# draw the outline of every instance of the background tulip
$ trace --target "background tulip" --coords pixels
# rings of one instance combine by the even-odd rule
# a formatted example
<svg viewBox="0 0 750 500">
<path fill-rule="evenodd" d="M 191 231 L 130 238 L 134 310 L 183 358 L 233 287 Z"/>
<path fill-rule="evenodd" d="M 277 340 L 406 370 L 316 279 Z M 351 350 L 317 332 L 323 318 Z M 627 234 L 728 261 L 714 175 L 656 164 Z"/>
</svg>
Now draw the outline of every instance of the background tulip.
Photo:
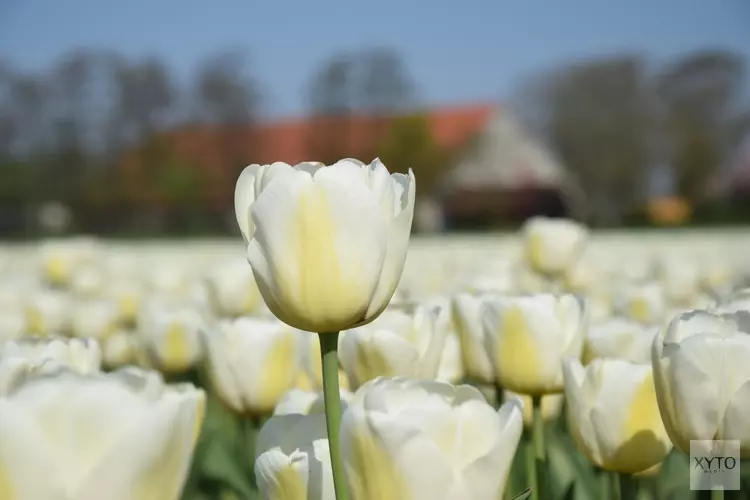
<svg viewBox="0 0 750 500">
<path fill-rule="evenodd" d="M 591 325 L 585 338 L 584 353 L 582 357 L 585 364 L 596 358 L 604 358 L 623 359 L 636 363 L 651 364 L 651 347 L 658 330 L 658 326 L 647 326 L 629 319 L 620 317 L 613 317 L 606 321 L 595 325 Z"/>
<path fill-rule="evenodd" d="M 3 343 L 0 347 L 0 364 L 9 358 L 22 358 L 34 364 L 40 364 L 46 361 L 53 361 L 63 365 L 78 373 L 85 374 L 98 372 L 101 366 L 102 354 L 98 342 L 92 339 L 40 338 L 31 338 Z"/>
<path fill-rule="evenodd" d="M 393 498 L 417 500 L 465 499 L 496 500 L 502 496 L 511 461 L 521 435 L 523 425 L 521 403 L 516 400 L 506 403 L 497 413 L 472 386 L 456 386 L 434 381 L 420 381 L 401 378 L 381 378 L 370 382 L 356 392 L 344 416 L 342 427 L 342 440 L 348 479 L 353 498 L 359 500 Z"/>
<path fill-rule="evenodd" d="M 712 440 L 717 439 L 740 440 L 742 457 L 750 457 L 750 427 L 746 424 L 750 412 L 750 337 L 750 315 L 745 312 L 730 314 L 719 314 L 697 310 L 684 312 L 674 318 L 668 328 L 653 340 L 653 363 L 659 406 L 664 424 L 675 446 L 685 453 L 690 453 L 690 440 Z"/>
<path fill-rule="evenodd" d="M 294 388 L 288 391 L 280 398 L 275 407 L 274 411 L 274 415 L 299 414 L 324 413 L 324 396 L 322 391 L 316 392 L 306 391 Z M 347 406 L 349 401 L 351 400 L 352 394 L 345 390 L 341 390 L 340 394 L 342 406 L 342 412 Z"/>
<path fill-rule="evenodd" d="M 206 329 L 204 336 L 207 348 L 209 365 L 208 371 L 212 384 L 217 394 L 225 404 L 238 413 L 259 416 L 271 414 L 275 406 L 284 393 L 293 387 L 300 367 L 301 355 L 297 332 L 277 319 L 240 318 L 235 320 L 226 320 Z"/>
<path fill-rule="evenodd" d="M 562 363 L 564 359 L 581 357 L 586 320 L 583 303 L 573 295 L 556 296 L 548 294 L 529 296 L 507 297 L 494 297 L 483 302 L 481 315 L 487 350 L 499 384 L 503 387 L 517 393 L 535 396 L 562 392 L 563 387 L 562 372 Z"/>
<path fill-rule="evenodd" d="M 268 420 L 259 433 L 256 450 L 255 473 L 262 498 L 269 500 L 336 500 L 334 490 L 326 429 L 325 416 L 321 414 L 304 415 L 291 414 L 275 416 Z"/>
<path fill-rule="evenodd" d="M 235 317 L 252 313 L 256 310 L 261 299 L 252 271 L 244 258 L 226 262 L 212 270 L 207 276 L 206 281 L 210 303 L 216 315 L 227 317 Z"/>
<path fill-rule="evenodd" d="M 370 322 L 382 312 L 396 289 L 404 264 L 414 211 L 415 182 L 413 175 L 390 174 L 378 159 L 368 166 L 353 160 L 343 160 L 329 167 L 307 164 L 291 167 L 285 164 L 247 167 L 238 180 L 235 193 L 235 205 L 238 223 L 248 245 L 248 257 L 265 302 L 276 316 L 293 327 L 312 332 L 336 332 Z"/>
<path fill-rule="evenodd" d="M 565 380 L 565 393 L 568 403 L 568 426 L 578 448 L 593 464 L 606 470 L 629 474 L 643 471 L 662 462 L 669 452 L 672 446 L 659 414 L 651 366 L 647 364 L 638 364 L 616 359 L 596 359 L 585 368 L 576 360 L 567 361 L 564 368 Z"/>
<path fill-rule="evenodd" d="M 572 220 L 564 219 L 554 219 L 542 217 L 534 217 L 526 222 L 522 230 L 523 234 L 524 254 L 526 261 L 533 270 L 544 275 L 558 275 L 564 273 L 578 261 L 585 247 L 587 239 L 587 232 L 584 226 Z"/>
<path fill-rule="evenodd" d="M 428 306 L 419 306 L 411 310 L 391 309 L 387 310 L 374 323 L 352 330 L 348 330 L 342 338 L 340 351 L 341 363 L 349 381 L 349 386 L 355 389 L 368 381 L 380 376 L 411 376 L 419 378 L 436 378 L 438 373 L 448 331 L 444 328 L 438 328 L 436 313 Z"/>
<path fill-rule="evenodd" d="M 481 318 L 481 305 L 486 296 L 464 293 L 459 293 L 452 299 L 452 312 L 453 320 L 460 342 L 463 368 L 467 377 L 480 383 L 493 384 L 495 377 L 489 356 L 486 350 L 484 339 L 484 329 Z"/>
<path fill-rule="evenodd" d="M 187 303 L 152 301 L 144 305 L 139 315 L 138 330 L 148 354 L 152 361 L 165 373 L 179 373 L 187 371 L 197 363 L 203 354 L 203 347 L 200 332 L 204 325 L 204 320 L 196 307 Z"/>
</svg>

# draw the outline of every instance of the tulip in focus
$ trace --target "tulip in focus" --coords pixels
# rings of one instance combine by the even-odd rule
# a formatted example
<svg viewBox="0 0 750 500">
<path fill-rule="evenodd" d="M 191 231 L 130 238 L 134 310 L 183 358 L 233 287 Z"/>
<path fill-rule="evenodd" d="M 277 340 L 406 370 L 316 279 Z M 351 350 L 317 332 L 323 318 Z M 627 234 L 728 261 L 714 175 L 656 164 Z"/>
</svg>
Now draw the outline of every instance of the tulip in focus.
<svg viewBox="0 0 750 500">
<path fill-rule="evenodd" d="M 295 384 L 301 356 L 297 332 L 277 319 L 266 319 L 244 317 L 234 320 L 224 320 L 204 333 L 208 356 L 208 373 L 216 393 L 223 403 L 237 413 L 262 416 L 270 414 L 280 399 Z"/>
<path fill-rule="evenodd" d="M 325 418 L 323 414 L 302 415 L 297 414 L 275 416 L 269 419 L 262 428 L 257 439 L 255 466 L 255 476 L 263 500 L 335 500 L 333 480 Z"/>
<path fill-rule="evenodd" d="M 656 397 L 651 365 L 638 364 L 616 359 L 596 359 L 585 368 L 576 359 L 565 362 L 565 394 L 568 404 L 568 426 L 577 448 L 596 466 L 605 470 L 626 474 L 631 474 L 643 471 L 661 463 L 673 447 L 661 419 Z"/>
<path fill-rule="evenodd" d="M 297 414 L 301 414 L 305 415 L 315 413 L 324 413 L 324 396 L 322 391 L 318 392 L 313 392 L 301 390 L 296 388 L 288 391 L 282 396 L 275 407 L 273 414 L 276 415 Z M 346 409 L 348 402 L 351 400 L 352 394 L 345 390 L 341 390 L 340 393 L 342 411 Z"/>
<path fill-rule="evenodd" d="M 157 374 L 149 374 L 132 369 L 108 374 L 99 373 L 85 376 L 60 369 L 57 373 L 19 378 L 16 384 L 0 402 L 0 499 L 24 499 L 129 500 L 178 498 L 185 482 L 205 407 L 205 394 L 191 386 L 166 387 Z"/>
<path fill-rule="evenodd" d="M 743 312 L 724 314 L 696 310 L 684 312 L 673 319 L 668 328 L 654 339 L 652 355 L 657 394 L 662 418 L 671 439 L 677 448 L 689 454 L 691 440 L 740 440 L 742 458 L 750 457 L 750 427 L 747 423 L 750 410 L 750 314 Z"/>
<path fill-rule="evenodd" d="M 481 315 L 487 348 L 499 385 L 513 392 L 534 396 L 563 392 L 562 363 L 567 358 L 580 358 L 587 322 L 583 302 L 572 295 L 555 296 L 550 293 L 530 296 L 504 297 L 494 297 L 484 302 Z"/>
<path fill-rule="evenodd" d="M 455 386 L 435 381 L 421 381 L 402 378 L 380 378 L 367 383 L 357 391 L 344 415 L 342 426 L 342 446 L 352 500 L 398 499 L 403 500 L 496 500 L 502 498 L 508 474 L 523 429 L 522 404 L 517 400 L 508 401 L 496 412 L 476 388 L 467 385 Z"/>
<path fill-rule="evenodd" d="M 657 326 L 647 326 L 629 319 L 620 317 L 613 317 L 607 321 L 591 326 L 585 340 L 583 359 L 584 365 L 596 358 L 624 359 L 635 363 L 651 364 L 651 347 L 658 330 Z"/>
<path fill-rule="evenodd" d="M 248 246 L 247 255 L 264 301 L 276 316 L 289 325 L 299 329 L 318 333 L 337 332 L 369 323 L 385 309 L 398 284 L 404 265 L 414 211 L 415 185 L 414 175 L 391 174 L 378 159 L 367 165 L 355 160 L 342 160 L 329 167 L 306 162 L 295 167 L 282 163 L 248 166 L 237 181 L 235 199 L 237 221 Z"/>
<path fill-rule="evenodd" d="M 404 308 L 389 308 L 374 322 L 356 329 L 346 331 L 340 342 L 340 350 L 341 364 L 348 378 L 350 387 L 356 389 L 368 381 L 381 376 L 408 376 L 433 379 L 437 377 L 448 331 L 444 328 L 438 328 L 436 312 L 428 306 L 421 305 Z"/>
<path fill-rule="evenodd" d="M 584 250 L 588 238 L 587 229 L 579 223 L 569 219 L 555 219 L 543 217 L 533 217 L 526 222 L 522 230 L 523 234 L 524 254 L 527 263 L 536 272 L 546 276 L 559 276 L 576 264 Z"/>
</svg>

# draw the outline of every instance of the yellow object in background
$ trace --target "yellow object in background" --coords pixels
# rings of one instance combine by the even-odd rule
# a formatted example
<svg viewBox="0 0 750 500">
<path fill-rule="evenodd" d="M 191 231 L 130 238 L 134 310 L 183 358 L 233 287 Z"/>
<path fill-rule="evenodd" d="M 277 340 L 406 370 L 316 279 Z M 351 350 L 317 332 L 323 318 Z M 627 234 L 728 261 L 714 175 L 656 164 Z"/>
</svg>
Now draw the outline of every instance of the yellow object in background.
<svg viewBox="0 0 750 500">
<path fill-rule="evenodd" d="M 679 225 L 689 221 L 692 215 L 692 207 L 686 199 L 679 197 L 661 197 L 650 201 L 647 205 L 646 209 L 648 218 L 651 223 L 659 225 Z"/>
</svg>

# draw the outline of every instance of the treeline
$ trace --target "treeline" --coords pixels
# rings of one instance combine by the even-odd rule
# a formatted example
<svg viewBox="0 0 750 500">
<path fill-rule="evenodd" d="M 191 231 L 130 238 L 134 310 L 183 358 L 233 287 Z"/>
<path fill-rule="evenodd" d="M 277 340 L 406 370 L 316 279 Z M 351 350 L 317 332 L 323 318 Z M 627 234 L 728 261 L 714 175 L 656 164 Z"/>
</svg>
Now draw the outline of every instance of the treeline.
<svg viewBox="0 0 750 500">
<path fill-rule="evenodd" d="M 241 50 L 221 52 L 200 63 L 190 75 L 177 75 L 166 62 L 155 58 L 131 60 L 114 53 L 82 50 L 63 56 L 55 66 L 33 74 L 0 62 L 0 228 L 4 233 L 36 231 L 39 209 L 53 202 L 72 210 L 75 230 L 102 232 L 225 232 L 233 229 L 232 194 L 234 178 L 246 164 L 263 158 L 270 139 L 262 134 L 270 98 L 263 82 Z M 524 83 L 513 105 L 525 124 L 556 154 L 582 187 L 589 202 L 591 223 L 618 224 L 648 197 L 657 170 L 675 181 L 674 191 L 693 203 L 702 203 L 721 168 L 733 161 L 731 157 L 750 125 L 743 58 L 725 51 L 704 51 L 655 67 L 639 56 L 621 55 L 563 66 Z M 455 163 L 464 151 L 446 151 L 435 141 L 422 113 L 404 114 L 419 107 L 419 90 L 398 53 L 385 47 L 334 56 L 323 62 L 307 84 L 309 114 L 315 123 L 304 147 L 322 162 L 345 156 L 383 157 L 385 161 L 416 169 L 422 195 L 430 194 L 443 171 Z M 175 154 L 176 140 L 188 142 L 182 149 L 196 154 Z"/>
</svg>

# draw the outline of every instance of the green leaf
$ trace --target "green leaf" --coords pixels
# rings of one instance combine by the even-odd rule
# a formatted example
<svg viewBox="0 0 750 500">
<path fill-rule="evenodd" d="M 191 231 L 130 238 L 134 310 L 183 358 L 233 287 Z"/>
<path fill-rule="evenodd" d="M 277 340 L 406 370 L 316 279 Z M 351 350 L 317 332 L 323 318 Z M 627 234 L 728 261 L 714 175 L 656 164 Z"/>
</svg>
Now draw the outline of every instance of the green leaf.
<svg viewBox="0 0 750 500">
<path fill-rule="evenodd" d="M 232 453 L 218 440 L 212 440 L 206 453 L 206 458 L 204 462 L 203 474 L 209 478 L 221 481 L 230 487 L 244 498 L 254 498 L 255 494 L 253 486 L 248 479 L 247 472 L 234 458 Z"/>
<path fill-rule="evenodd" d="M 527 488 L 527 489 L 520 493 L 512 497 L 512 500 L 524 500 L 528 499 L 531 495 L 532 494 L 532 490 L 531 488 Z"/>
</svg>

